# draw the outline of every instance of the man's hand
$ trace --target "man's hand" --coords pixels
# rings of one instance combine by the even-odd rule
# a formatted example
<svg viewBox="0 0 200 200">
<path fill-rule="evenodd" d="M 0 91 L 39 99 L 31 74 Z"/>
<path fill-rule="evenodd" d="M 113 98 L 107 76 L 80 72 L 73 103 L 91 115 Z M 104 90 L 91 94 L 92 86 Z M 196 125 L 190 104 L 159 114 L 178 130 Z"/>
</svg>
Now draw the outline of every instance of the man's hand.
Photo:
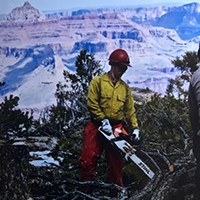
<svg viewBox="0 0 200 200">
<path fill-rule="evenodd" d="M 140 130 L 138 129 L 134 129 L 131 135 L 131 136 L 135 142 L 139 144 L 141 141 Z"/>
<path fill-rule="evenodd" d="M 111 135 L 113 133 L 112 126 L 111 127 L 110 123 L 108 119 L 104 119 L 100 122 L 102 122 L 102 127 L 101 128 L 106 134 Z"/>
</svg>

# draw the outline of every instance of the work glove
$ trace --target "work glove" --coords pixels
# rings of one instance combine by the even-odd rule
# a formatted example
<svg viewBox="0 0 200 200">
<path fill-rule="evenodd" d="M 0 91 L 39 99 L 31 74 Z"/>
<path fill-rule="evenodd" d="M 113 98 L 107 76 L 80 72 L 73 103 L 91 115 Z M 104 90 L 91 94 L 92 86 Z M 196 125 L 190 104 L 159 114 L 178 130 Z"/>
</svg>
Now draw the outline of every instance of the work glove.
<svg viewBox="0 0 200 200">
<path fill-rule="evenodd" d="M 134 129 L 131 135 L 132 138 L 136 144 L 140 144 L 141 140 L 140 130 L 136 128 L 137 129 Z"/>
<path fill-rule="evenodd" d="M 111 127 L 110 123 L 108 119 L 104 119 L 100 122 L 102 122 L 102 125 L 101 130 L 105 132 L 107 135 L 111 135 L 113 133 L 112 126 Z"/>
</svg>

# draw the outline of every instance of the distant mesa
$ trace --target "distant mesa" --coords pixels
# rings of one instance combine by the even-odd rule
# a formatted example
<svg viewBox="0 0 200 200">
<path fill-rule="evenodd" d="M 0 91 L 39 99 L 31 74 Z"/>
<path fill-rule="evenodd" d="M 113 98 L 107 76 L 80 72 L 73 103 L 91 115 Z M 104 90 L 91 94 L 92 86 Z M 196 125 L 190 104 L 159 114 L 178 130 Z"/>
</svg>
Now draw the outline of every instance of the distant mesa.
<svg viewBox="0 0 200 200">
<path fill-rule="evenodd" d="M 18 7 L 14 8 L 9 14 L 8 13 L 7 20 L 16 21 L 27 21 L 25 20 L 32 21 L 39 21 L 43 19 L 45 19 L 45 15 L 37 9 L 35 8 L 27 1 L 27 3 L 26 1 L 22 7 Z"/>
</svg>

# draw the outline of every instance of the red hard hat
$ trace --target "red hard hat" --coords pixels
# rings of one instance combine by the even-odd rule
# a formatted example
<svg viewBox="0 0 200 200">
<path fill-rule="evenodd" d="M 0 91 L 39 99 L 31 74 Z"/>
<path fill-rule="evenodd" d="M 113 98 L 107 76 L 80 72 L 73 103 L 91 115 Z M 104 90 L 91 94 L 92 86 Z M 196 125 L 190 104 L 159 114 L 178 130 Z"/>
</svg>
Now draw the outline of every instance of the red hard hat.
<svg viewBox="0 0 200 200">
<path fill-rule="evenodd" d="M 118 63 L 126 66 L 130 66 L 131 68 L 129 57 L 126 51 L 122 49 L 117 49 L 115 50 L 111 53 L 109 57 L 109 60 L 112 64 L 112 62 L 114 63 Z"/>
</svg>

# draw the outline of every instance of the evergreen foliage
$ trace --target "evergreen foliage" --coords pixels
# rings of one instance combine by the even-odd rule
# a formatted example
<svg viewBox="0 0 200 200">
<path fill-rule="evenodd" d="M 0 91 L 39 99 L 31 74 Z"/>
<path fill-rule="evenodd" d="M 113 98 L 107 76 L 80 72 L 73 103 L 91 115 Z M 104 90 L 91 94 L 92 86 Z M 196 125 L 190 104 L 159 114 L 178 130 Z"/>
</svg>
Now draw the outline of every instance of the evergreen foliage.
<svg viewBox="0 0 200 200">
<path fill-rule="evenodd" d="M 189 154 L 191 149 L 192 141 L 192 132 L 188 114 L 189 107 L 188 106 L 188 94 L 189 82 L 192 75 L 195 70 L 198 69 L 198 56 L 196 52 L 186 52 L 181 58 L 177 58 L 171 61 L 174 67 L 180 69 L 180 75 L 178 75 L 173 79 L 171 79 L 167 89 L 165 95 L 163 96 L 156 94 L 152 96 L 151 101 L 146 103 L 142 105 L 137 105 L 137 113 L 140 126 L 143 136 L 145 147 L 150 151 L 158 151 L 169 157 L 174 161 L 181 156 Z"/>
<path fill-rule="evenodd" d="M 177 155 L 183 153 L 187 148 L 191 147 L 189 141 L 188 141 L 191 135 L 191 129 L 188 116 L 188 102 L 184 99 L 178 99 L 172 96 L 166 96 L 162 97 L 156 93 L 150 101 L 143 105 L 137 105 L 137 114 L 140 125 L 145 146 L 150 151 L 155 151 L 153 150 L 159 151 L 165 154 L 165 155 L 169 155 L 176 152 Z"/>
<path fill-rule="evenodd" d="M 63 97 L 62 99 L 63 95 L 62 89 L 64 88 L 57 87 L 58 89 L 56 93 L 57 99 L 58 97 L 58 102 L 67 102 L 64 104 L 74 110 L 74 114 L 78 114 L 78 116 L 83 115 L 87 112 L 86 105 L 87 94 L 90 81 L 96 76 L 101 74 L 102 72 L 101 65 L 100 67 L 99 61 L 95 61 L 94 55 L 87 53 L 87 51 L 83 49 L 77 57 L 75 64 L 76 68 L 76 72 L 75 73 L 71 73 L 68 71 L 64 71 L 64 75 L 67 85 L 64 87 L 68 86 L 69 89 L 65 91 L 64 100 Z"/>
<path fill-rule="evenodd" d="M 172 60 L 172 64 L 177 68 L 181 70 L 182 75 L 186 75 L 186 77 L 184 76 L 181 77 L 185 80 L 190 80 L 187 78 L 191 77 L 191 74 L 198 69 L 198 63 L 199 61 L 197 53 L 193 51 L 188 51 L 187 53 L 186 51 L 184 55 L 182 55 L 182 58 L 177 57 L 175 60 Z"/>
<path fill-rule="evenodd" d="M 5 97 L 3 102 L 1 103 L 0 104 L 0 138 L 3 139 L 10 139 L 10 137 L 19 136 L 28 136 L 29 132 L 30 127 L 31 128 L 33 121 L 33 117 L 28 114 L 30 113 L 26 112 L 23 112 L 19 109 L 15 108 L 18 106 L 19 97 L 11 95 L 9 97 Z"/>
<path fill-rule="evenodd" d="M 183 98 L 187 98 L 188 94 L 188 84 L 193 73 L 195 71 L 198 69 L 198 63 L 199 61 L 197 53 L 195 52 L 188 51 L 181 57 L 183 58 L 178 58 L 178 57 L 174 60 L 172 60 L 172 65 L 173 63 L 174 67 L 180 70 L 181 74 L 176 76 L 175 79 L 171 79 L 167 89 L 165 93 L 169 96 L 176 96 L 179 98 L 177 99 Z"/>
<path fill-rule="evenodd" d="M 66 83 L 57 83 L 57 90 L 55 95 L 57 100 L 57 105 L 53 105 L 50 109 L 48 113 L 47 118 L 43 119 L 43 124 L 42 129 L 46 133 L 60 137 L 68 137 L 68 133 L 74 132 L 75 127 L 82 126 L 89 117 L 89 114 L 86 105 L 87 93 L 90 82 L 94 76 L 101 75 L 102 71 L 99 61 L 95 61 L 94 55 L 90 54 L 85 50 L 82 50 L 78 56 L 75 63 L 76 71 L 72 73 L 66 70 L 64 72 L 64 76 Z"/>
</svg>

